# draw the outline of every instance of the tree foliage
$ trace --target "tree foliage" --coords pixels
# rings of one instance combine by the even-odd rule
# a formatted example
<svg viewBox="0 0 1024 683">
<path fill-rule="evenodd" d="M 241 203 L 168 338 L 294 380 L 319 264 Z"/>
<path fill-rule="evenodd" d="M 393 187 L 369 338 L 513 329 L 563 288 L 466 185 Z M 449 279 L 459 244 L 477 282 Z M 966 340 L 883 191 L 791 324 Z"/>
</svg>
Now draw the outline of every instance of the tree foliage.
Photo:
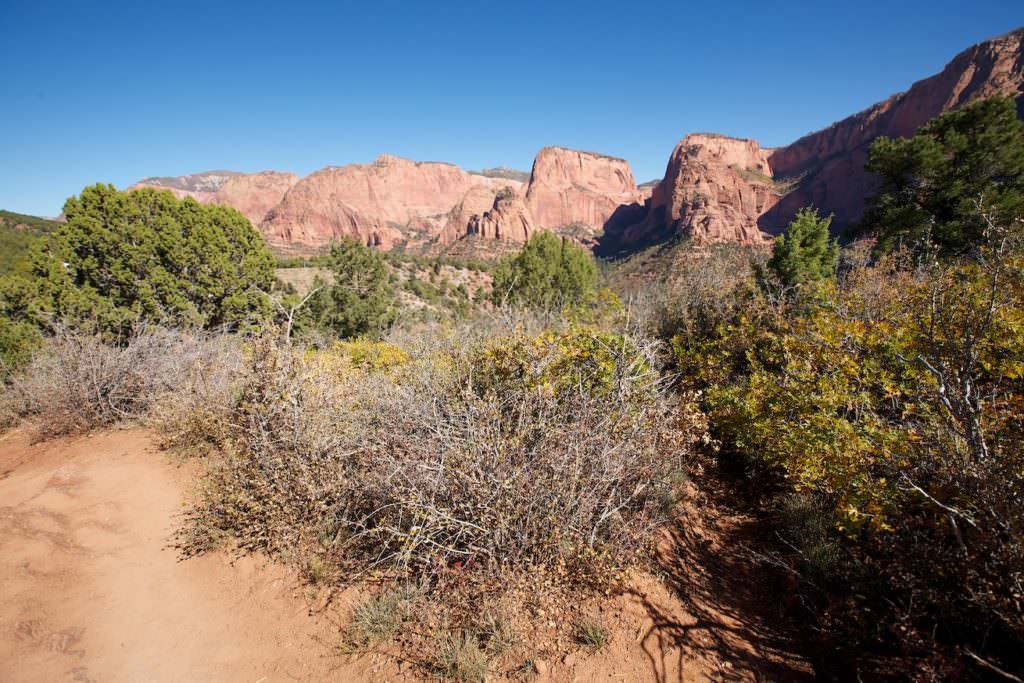
<svg viewBox="0 0 1024 683">
<path fill-rule="evenodd" d="M 821 283 L 813 300 L 772 306 L 762 294 L 740 289 L 747 304 L 708 312 L 714 323 L 695 331 L 682 329 L 672 342 L 686 383 L 702 391 L 714 431 L 727 453 L 739 454 L 783 476 L 792 500 L 812 500 L 815 514 L 832 522 L 810 544 L 807 536 L 789 537 L 802 573 L 816 592 L 826 586 L 840 596 L 834 606 L 821 609 L 817 628 L 842 630 L 844 639 L 870 640 L 878 618 L 901 622 L 903 647 L 934 648 L 935 636 L 982 650 L 984 644 L 1004 663 L 1019 655 L 1011 644 L 1024 642 L 1024 616 L 1018 598 L 1024 585 L 1024 417 L 1024 253 L 1021 249 L 1021 222 L 1001 226 L 982 213 L 984 228 L 972 257 L 923 263 L 904 251 L 849 268 L 841 279 Z"/>
<path fill-rule="evenodd" d="M 933 244 L 947 255 L 962 253 L 979 244 L 986 227 L 978 208 L 979 204 L 986 206 L 998 222 L 1006 224 L 1024 214 L 1024 122 L 1018 119 L 1013 98 L 991 98 L 941 115 L 923 127 L 912 137 L 904 139 L 879 138 L 872 144 L 867 169 L 880 177 L 881 185 L 878 194 L 871 201 L 859 230 L 877 235 L 879 251 L 889 251 L 901 244 L 911 247 Z"/>
<path fill-rule="evenodd" d="M 28 264 L 27 260 L 32 246 L 38 239 L 44 239 L 61 227 L 59 222 L 39 217 L 0 210 L 0 276 L 27 270 Z"/>
<path fill-rule="evenodd" d="M 830 238 L 829 230 L 832 218 L 819 216 L 817 209 L 808 207 L 800 210 L 787 228 L 785 234 L 781 234 L 775 238 L 772 256 L 768 263 L 769 268 L 785 286 L 791 287 L 828 278 L 834 276 L 839 254 L 839 249 L 836 240 Z"/>
<path fill-rule="evenodd" d="M 507 303 L 548 310 L 572 306 L 585 302 L 596 290 L 598 275 L 597 267 L 589 253 L 584 249 L 548 231 L 542 231 L 533 235 L 517 255 L 502 262 L 496 270 L 494 278 L 493 300 L 497 304 Z"/>
<path fill-rule="evenodd" d="M 97 184 L 68 200 L 63 209 L 67 220 L 48 240 L 35 245 L 27 275 L 7 278 L 0 290 L 3 312 L 9 319 L 26 321 L 42 326 L 53 320 L 68 322 L 87 321 L 110 333 L 122 333 L 141 320 L 185 327 L 235 327 L 264 319 L 270 312 L 266 294 L 273 282 L 273 257 L 246 218 L 232 208 L 200 204 L 189 197 L 180 201 L 167 191 L 145 189 L 119 193 L 113 186 Z"/>
<path fill-rule="evenodd" d="M 332 283 L 317 282 L 314 286 L 323 287 L 311 300 L 304 316 L 304 323 L 329 330 L 343 338 L 365 336 L 373 338 L 381 336 L 397 317 L 398 301 L 389 280 L 388 266 L 381 254 L 352 238 L 347 237 L 331 246 L 329 265 L 333 278 Z"/>
</svg>

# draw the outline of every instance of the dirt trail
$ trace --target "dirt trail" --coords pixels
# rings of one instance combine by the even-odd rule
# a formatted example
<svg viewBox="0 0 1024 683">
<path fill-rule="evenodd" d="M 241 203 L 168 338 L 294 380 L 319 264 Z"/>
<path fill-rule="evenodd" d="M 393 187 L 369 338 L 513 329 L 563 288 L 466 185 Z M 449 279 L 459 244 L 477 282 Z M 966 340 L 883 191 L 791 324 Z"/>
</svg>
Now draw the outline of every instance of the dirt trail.
<svg viewBox="0 0 1024 683">
<path fill-rule="evenodd" d="M 187 482 L 197 473 L 195 467 L 174 467 L 142 431 L 119 431 L 95 436 L 32 445 L 25 434 L 15 432 L 0 441 L 0 681 L 253 681 L 338 679 L 340 662 L 320 640 L 331 636 L 331 625 L 311 618 L 293 579 L 284 570 L 248 557 L 232 564 L 220 553 L 180 562 L 174 550 L 166 548 Z"/>
<path fill-rule="evenodd" d="M 125 430 L 34 444 L 26 432 L 16 431 L 0 436 L 0 681 L 252 681 L 395 681 L 433 678 L 429 672 L 382 653 L 343 656 L 338 653 L 339 623 L 353 596 L 342 594 L 331 609 L 311 616 L 309 595 L 289 570 L 256 557 L 230 558 L 222 552 L 183 560 L 168 546 L 186 495 L 201 472 L 196 464 L 177 465 L 155 447 L 146 431 Z M 668 564 L 686 572 L 659 582 L 648 576 L 632 590 L 599 606 L 613 632 L 608 648 L 596 653 L 581 651 L 548 663 L 541 681 L 611 681 L 792 680 L 807 678 L 807 669 L 771 640 L 775 632 L 745 615 L 746 602 L 734 603 L 729 585 L 711 585 L 706 574 L 685 569 L 705 562 L 711 573 L 726 579 L 737 568 L 714 565 L 709 558 L 683 554 Z"/>
</svg>

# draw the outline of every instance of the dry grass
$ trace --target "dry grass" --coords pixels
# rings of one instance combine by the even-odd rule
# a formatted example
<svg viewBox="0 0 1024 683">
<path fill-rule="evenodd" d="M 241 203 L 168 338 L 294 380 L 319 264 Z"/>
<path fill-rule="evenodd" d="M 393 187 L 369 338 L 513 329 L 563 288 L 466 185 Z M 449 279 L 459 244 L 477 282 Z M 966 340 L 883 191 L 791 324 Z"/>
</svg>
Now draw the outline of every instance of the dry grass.
<svg viewBox="0 0 1024 683">
<path fill-rule="evenodd" d="M 592 649 L 597 650 L 604 648 L 608 643 L 610 639 L 610 632 L 603 624 L 594 619 L 584 619 L 576 624 L 575 633 L 578 642 L 583 645 Z"/>
<path fill-rule="evenodd" d="M 463 632 L 457 635 L 447 637 L 440 646 L 437 656 L 437 672 L 442 678 L 463 683 L 481 683 L 486 680 L 489 666 L 488 656 L 473 633 Z"/>
<path fill-rule="evenodd" d="M 347 630 L 347 634 L 351 643 L 358 647 L 364 647 L 390 639 L 399 633 L 402 627 L 412 616 L 415 603 L 419 596 L 419 592 L 415 587 L 407 585 L 392 589 L 367 599 L 355 607 L 352 620 Z"/>
</svg>

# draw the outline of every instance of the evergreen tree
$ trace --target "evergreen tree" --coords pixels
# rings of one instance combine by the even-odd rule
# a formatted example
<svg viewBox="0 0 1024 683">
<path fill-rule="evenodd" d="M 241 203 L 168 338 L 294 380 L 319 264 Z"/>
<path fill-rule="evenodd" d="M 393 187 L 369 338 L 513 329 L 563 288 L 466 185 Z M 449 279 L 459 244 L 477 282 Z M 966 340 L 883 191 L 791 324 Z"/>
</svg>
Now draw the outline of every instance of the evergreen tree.
<svg viewBox="0 0 1024 683">
<path fill-rule="evenodd" d="M 597 267 L 589 253 L 582 248 L 547 231 L 541 231 L 532 236 L 518 255 L 501 263 L 495 273 L 492 299 L 496 304 L 507 303 L 545 309 L 575 305 L 584 302 L 595 292 L 598 278 Z"/>
<path fill-rule="evenodd" d="M 839 254 L 839 248 L 836 240 L 830 238 L 829 230 L 832 218 L 819 216 L 817 209 L 809 207 L 800 210 L 788 227 L 785 234 L 775 237 L 772 256 L 768 263 L 768 267 L 784 285 L 792 287 L 808 282 L 820 280 L 834 276 Z"/>
<path fill-rule="evenodd" d="M 192 327 L 236 326 L 264 319 L 271 313 L 266 293 L 273 283 L 274 260 L 257 231 L 241 213 L 226 207 L 200 204 L 191 198 L 179 200 L 169 191 L 149 189 L 121 192 L 109 185 L 96 184 L 68 200 L 63 209 L 67 220 L 49 240 L 38 242 L 33 251 L 28 275 L 8 278 L 0 289 L 0 312 L 10 319 L 25 320 L 44 327 L 48 320 L 87 321 L 110 333 L 118 333 L 140 320 Z"/>
<path fill-rule="evenodd" d="M 381 254 L 352 238 L 347 237 L 331 246 L 329 266 L 333 274 L 333 283 L 317 283 L 324 288 L 310 302 L 306 319 L 315 326 L 326 328 L 344 338 L 364 336 L 371 337 L 380 337 L 397 316 L 397 299 L 390 283 L 387 264 Z"/>
<path fill-rule="evenodd" d="M 1000 97 L 980 101 L 960 109 L 944 113 L 926 125 L 913 137 L 904 139 L 879 138 L 872 144 L 867 169 L 881 177 L 880 192 L 872 199 L 858 232 L 877 234 L 879 251 L 888 251 L 902 243 L 912 247 L 933 244 L 947 255 L 961 253 L 982 242 L 986 224 L 979 211 L 979 204 L 992 214 L 994 222 L 1009 224 L 1024 214 L 1024 122 L 1019 120 L 1014 99 Z"/>
</svg>

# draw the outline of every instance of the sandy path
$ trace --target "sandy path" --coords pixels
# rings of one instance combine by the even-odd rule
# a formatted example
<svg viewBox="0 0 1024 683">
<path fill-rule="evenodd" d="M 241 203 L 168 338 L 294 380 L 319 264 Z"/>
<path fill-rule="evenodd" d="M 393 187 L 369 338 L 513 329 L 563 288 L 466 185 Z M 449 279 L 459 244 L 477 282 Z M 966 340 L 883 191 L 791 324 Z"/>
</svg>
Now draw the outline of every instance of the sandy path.
<svg viewBox="0 0 1024 683">
<path fill-rule="evenodd" d="M 32 445 L 26 435 L 18 432 L 0 437 L 0 681 L 217 681 L 348 680 L 359 675 L 330 652 L 337 633 L 326 620 L 310 617 L 300 589 L 285 570 L 249 557 L 232 564 L 220 553 L 182 561 L 166 546 L 182 502 L 182 493 L 196 468 L 173 466 L 167 455 L 156 451 L 144 432 L 121 431 L 94 436 Z"/>
<path fill-rule="evenodd" d="M 168 545 L 184 502 L 200 471 L 195 463 L 180 465 L 154 447 L 150 435 L 137 429 L 34 444 L 23 430 L 0 435 L 0 681 L 250 681 L 396 681 L 437 678 L 382 651 L 347 657 L 338 654 L 340 616 L 355 595 L 336 594 L 331 609 L 311 617 L 307 591 L 286 568 L 255 557 L 231 558 L 220 552 L 183 560 Z M 765 610 L 744 594 L 751 584 L 749 568 L 730 561 L 734 521 L 722 516 L 723 531 L 693 524 L 700 516 L 694 511 L 666 549 L 665 580 L 645 579 L 630 590 L 599 605 L 612 632 L 610 645 L 597 653 L 581 650 L 549 662 L 541 681 L 715 681 L 810 680 L 809 671 L 763 617 Z M 532 648 L 543 648 L 542 633 L 531 641 Z M 511 675 L 516 662 L 493 673 Z"/>
</svg>

